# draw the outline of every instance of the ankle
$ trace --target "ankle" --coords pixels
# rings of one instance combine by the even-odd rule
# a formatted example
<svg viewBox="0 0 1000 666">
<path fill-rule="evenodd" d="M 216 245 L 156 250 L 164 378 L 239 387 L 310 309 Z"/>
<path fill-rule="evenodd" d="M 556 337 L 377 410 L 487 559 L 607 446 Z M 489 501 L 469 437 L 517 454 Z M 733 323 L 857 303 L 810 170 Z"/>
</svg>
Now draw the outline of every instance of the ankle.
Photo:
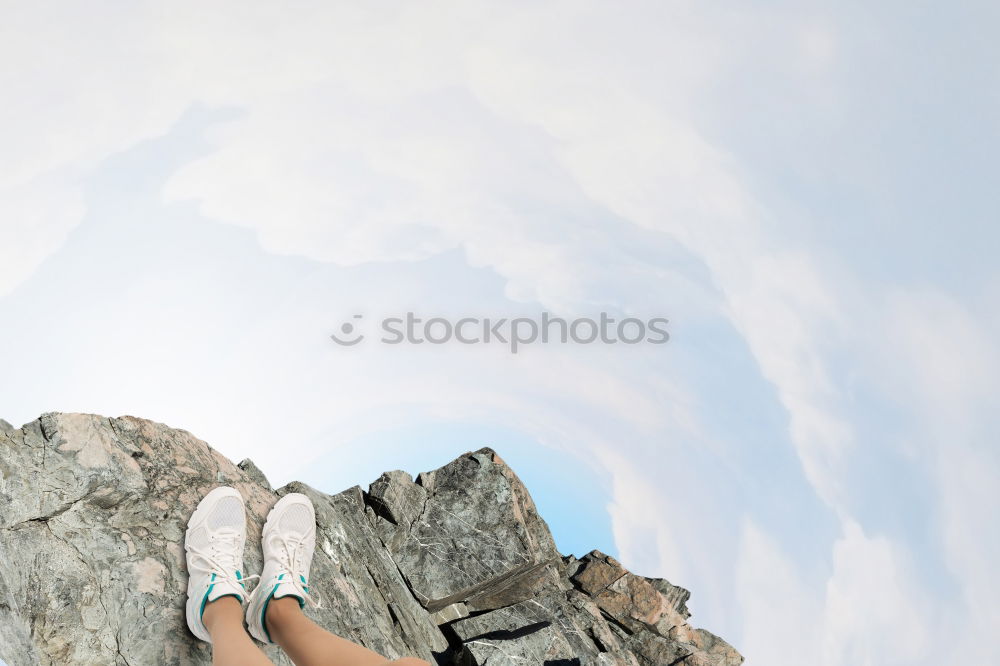
<svg viewBox="0 0 1000 666">
<path fill-rule="evenodd" d="M 264 618 L 268 632 L 273 636 L 281 633 L 282 629 L 302 615 L 302 611 L 300 606 L 299 601 L 296 597 L 288 596 L 277 599 L 271 599 L 268 603 L 266 613 Z"/>
<path fill-rule="evenodd" d="M 229 624 L 234 624 L 242 626 L 243 614 L 242 604 L 235 597 L 226 596 L 207 603 L 202 614 L 202 621 L 209 633 Z"/>
</svg>

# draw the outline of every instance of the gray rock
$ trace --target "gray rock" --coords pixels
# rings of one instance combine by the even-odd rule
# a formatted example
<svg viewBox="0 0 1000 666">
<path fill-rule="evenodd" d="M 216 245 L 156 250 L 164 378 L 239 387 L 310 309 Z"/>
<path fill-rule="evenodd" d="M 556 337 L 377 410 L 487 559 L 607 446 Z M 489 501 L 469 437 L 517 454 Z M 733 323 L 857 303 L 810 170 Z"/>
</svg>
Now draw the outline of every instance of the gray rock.
<svg viewBox="0 0 1000 666">
<path fill-rule="evenodd" d="M 243 471 L 249 478 L 268 490 L 273 490 L 273 488 L 263 472 L 261 471 L 251 459 L 247 458 L 238 463 L 237 467 Z"/>
<path fill-rule="evenodd" d="M 489 448 L 460 457 L 437 471 L 421 475 L 415 484 L 407 474 L 399 472 L 387 473 L 369 488 L 370 520 L 419 600 L 432 612 L 455 602 L 465 602 L 488 591 L 501 581 L 530 576 L 538 565 L 557 560 L 559 556 L 547 527 L 539 515 L 526 489 L 510 468 Z"/>
<path fill-rule="evenodd" d="M 693 642 L 697 650 L 684 663 L 688 666 L 728 666 L 742 663 L 743 658 L 736 650 L 725 641 L 704 629 L 696 629 Z"/>
<path fill-rule="evenodd" d="M 363 492 L 358 486 L 332 496 L 296 482 L 274 492 L 262 472 L 249 459 L 236 466 L 187 432 L 131 417 L 112 419 L 82 414 L 47 414 L 18 430 L 0 421 L 0 661 L 15 666 L 42 664 L 210 664 L 210 648 L 188 634 L 183 613 L 186 581 L 182 536 L 192 509 L 208 490 L 222 484 L 235 486 L 247 500 L 248 526 L 247 570 L 260 571 L 259 530 L 268 510 L 279 496 L 292 491 L 308 494 L 316 505 L 318 529 L 312 584 L 324 601 L 323 609 L 307 611 L 324 627 L 392 658 L 411 655 L 441 664 L 594 664 L 628 666 L 677 662 L 691 666 L 731 666 L 743 659 L 722 639 L 687 625 L 687 592 L 661 580 L 636 577 L 611 558 L 595 552 L 579 560 L 559 557 L 549 532 L 522 483 L 491 449 L 466 454 L 440 469 L 413 478 L 404 472 L 387 472 Z M 278 651 L 268 649 L 277 664 L 289 663 Z"/>
<path fill-rule="evenodd" d="M 466 604 L 459 602 L 448 605 L 433 613 L 431 617 L 434 622 L 439 625 L 448 623 L 458 619 L 464 618 L 469 616 L 470 612 Z"/>
<path fill-rule="evenodd" d="M 569 662 L 580 657 L 567 638 L 566 628 L 561 625 L 552 611 L 532 600 L 520 603 L 456 622 L 452 627 L 464 646 L 463 662 L 467 663 L 496 666 L 513 666 L 517 664 L 541 664 L 564 661 Z"/>
<path fill-rule="evenodd" d="M 586 664 L 596 664 L 601 653 L 621 646 L 596 608 L 577 592 L 563 589 L 559 584 L 549 584 L 529 599 L 453 623 L 450 628 L 464 645 L 468 661 L 479 664 L 534 663 L 540 664 L 564 660 Z M 608 643 L 597 640 L 596 636 L 604 636 Z"/>
<path fill-rule="evenodd" d="M 644 666 L 657 666 L 665 664 L 689 663 L 687 659 L 694 653 L 688 644 L 669 640 L 657 635 L 641 632 L 630 636 L 625 642 L 626 650 L 637 658 L 638 663 Z"/>
<path fill-rule="evenodd" d="M 661 579 L 645 578 L 628 572 L 617 560 L 598 551 L 592 551 L 580 560 L 569 563 L 566 567 L 571 570 L 570 578 L 576 586 L 593 600 L 604 616 L 613 621 L 613 628 L 621 635 L 625 647 L 644 664 L 683 663 L 689 666 L 735 666 L 742 663 L 743 657 L 723 640 L 703 630 L 691 627 L 686 620 L 690 615 L 686 607 L 690 593 Z"/>
</svg>

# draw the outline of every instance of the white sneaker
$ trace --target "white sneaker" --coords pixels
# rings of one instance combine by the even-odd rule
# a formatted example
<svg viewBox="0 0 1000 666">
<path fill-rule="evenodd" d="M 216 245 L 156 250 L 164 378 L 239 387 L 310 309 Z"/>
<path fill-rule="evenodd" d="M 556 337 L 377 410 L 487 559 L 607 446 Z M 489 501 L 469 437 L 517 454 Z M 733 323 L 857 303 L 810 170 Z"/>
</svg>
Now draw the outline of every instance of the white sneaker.
<svg viewBox="0 0 1000 666">
<path fill-rule="evenodd" d="M 308 603 L 314 607 L 320 607 L 317 596 L 309 594 L 308 576 L 315 547 L 316 523 L 314 507 L 307 496 L 297 493 L 290 493 L 279 500 L 270 511 L 262 532 L 262 545 L 264 564 L 259 583 L 251 596 L 247 609 L 247 625 L 252 636 L 265 643 L 273 643 L 267 630 L 265 616 L 270 600 L 291 596 L 297 598 L 301 607 Z"/>
<path fill-rule="evenodd" d="M 189 628 L 196 637 L 207 642 L 212 642 L 202 619 L 206 604 L 226 596 L 234 596 L 243 604 L 247 597 L 245 583 L 247 579 L 243 571 L 243 558 L 246 535 L 246 521 L 243 497 L 232 487 L 220 487 L 213 490 L 201 500 L 189 521 L 185 539 L 186 562 L 189 576 L 186 615 Z"/>
</svg>

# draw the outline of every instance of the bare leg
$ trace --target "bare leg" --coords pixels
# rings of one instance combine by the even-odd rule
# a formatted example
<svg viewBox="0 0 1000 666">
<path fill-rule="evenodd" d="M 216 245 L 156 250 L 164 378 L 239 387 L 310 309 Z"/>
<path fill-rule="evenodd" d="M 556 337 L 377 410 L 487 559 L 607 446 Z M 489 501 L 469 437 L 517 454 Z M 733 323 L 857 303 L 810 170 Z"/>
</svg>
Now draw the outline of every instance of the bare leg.
<svg viewBox="0 0 1000 666">
<path fill-rule="evenodd" d="M 301 610 L 297 599 L 289 596 L 269 601 L 265 620 L 270 636 L 278 643 L 297 666 L 383 666 L 396 663 L 400 666 L 429 666 L 424 660 L 408 658 L 392 661 L 364 647 L 325 631 L 309 619 Z"/>
<path fill-rule="evenodd" d="M 253 642 L 243 626 L 243 610 L 239 601 L 233 597 L 223 597 L 206 605 L 202 618 L 204 624 L 212 638 L 213 666 L 274 666 L 267 657 Z"/>
</svg>

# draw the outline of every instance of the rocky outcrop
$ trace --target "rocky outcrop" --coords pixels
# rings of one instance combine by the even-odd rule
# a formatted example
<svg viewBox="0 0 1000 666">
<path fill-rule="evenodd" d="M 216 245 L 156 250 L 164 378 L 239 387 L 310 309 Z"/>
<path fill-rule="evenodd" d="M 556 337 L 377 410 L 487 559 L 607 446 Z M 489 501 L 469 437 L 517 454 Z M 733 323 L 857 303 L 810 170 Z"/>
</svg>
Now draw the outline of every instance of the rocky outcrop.
<svg viewBox="0 0 1000 666">
<path fill-rule="evenodd" d="M 79 414 L 48 414 L 18 430 L 0 420 L 0 659 L 12 666 L 35 664 L 209 664 L 210 648 L 187 634 L 183 612 L 186 578 L 182 542 L 187 519 L 200 498 L 215 485 L 233 485 L 245 496 L 249 515 L 248 570 L 260 569 L 259 530 L 269 508 L 280 495 L 291 491 L 307 493 L 316 505 L 319 532 L 311 581 L 324 600 L 324 609 L 309 611 L 322 626 L 393 658 L 412 654 L 434 663 L 462 665 L 565 664 L 727 666 L 742 663 L 742 657 L 720 638 L 687 624 L 687 591 L 661 580 L 632 575 L 612 558 L 595 551 L 579 560 L 560 556 L 525 487 L 510 468 L 489 448 L 466 454 L 446 466 L 413 478 L 402 472 L 386 472 L 365 491 L 357 486 L 332 496 L 295 482 L 275 492 L 251 461 L 234 464 L 188 433 L 129 416 L 115 419 Z M 272 648 L 275 663 L 290 663 Z"/>
</svg>

